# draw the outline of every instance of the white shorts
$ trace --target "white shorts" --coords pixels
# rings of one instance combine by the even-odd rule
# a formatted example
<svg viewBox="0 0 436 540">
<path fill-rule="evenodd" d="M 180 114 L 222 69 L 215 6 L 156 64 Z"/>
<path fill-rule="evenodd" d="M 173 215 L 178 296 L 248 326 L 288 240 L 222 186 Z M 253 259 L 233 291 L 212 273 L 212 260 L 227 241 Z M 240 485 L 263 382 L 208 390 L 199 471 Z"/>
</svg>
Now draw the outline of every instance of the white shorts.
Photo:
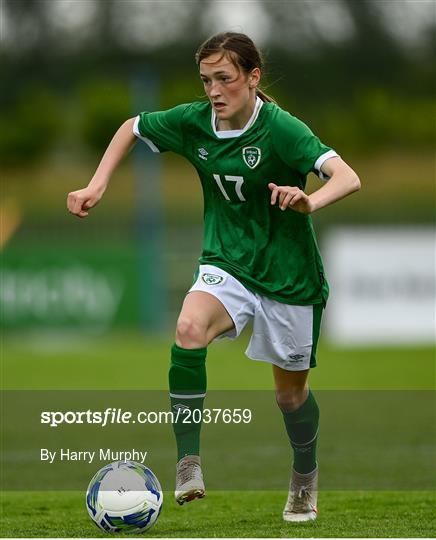
<svg viewBox="0 0 436 540">
<path fill-rule="evenodd" d="M 218 337 L 217 339 L 227 338 L 234 339 L 239 336 L 249 321 L 253 320 L 253 332 L 247 349 L 245 353 L 250 359 L 269 362 L 289 371 L 301 371 L 316 366 L 316 347 L 318 339 L 322 312 L 322 304 L 305 306 L 284 304 L 269 298 L 250 291 L 235 278 L 222 269 L 212 265 L 200 265 L 198 278 L 188 292 L 199 291 L 207 292 L 217 298 L 223 305 L 234 322 L 234 328 Z"/>
</svg>

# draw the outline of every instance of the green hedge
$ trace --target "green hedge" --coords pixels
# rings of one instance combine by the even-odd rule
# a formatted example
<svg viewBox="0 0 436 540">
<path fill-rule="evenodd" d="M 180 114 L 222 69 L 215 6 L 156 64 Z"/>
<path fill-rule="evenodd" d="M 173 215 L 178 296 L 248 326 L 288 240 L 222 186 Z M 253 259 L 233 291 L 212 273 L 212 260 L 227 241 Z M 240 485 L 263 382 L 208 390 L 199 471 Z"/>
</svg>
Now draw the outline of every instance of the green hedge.
<svg viewBox="0 0 436 540">
<path fill-rule="evenodd" d="M 0 117 L 0 160 L 3 165 L 14 165 L 29 164 L 42 157 L 51 149 L 62 130 L 63 118 L 57 98 L 46 89 L 25 87 L 27 88 L 17 97 L 15 103 L 10 104 L 7 109 L 2 111 Z"/>
</svg>

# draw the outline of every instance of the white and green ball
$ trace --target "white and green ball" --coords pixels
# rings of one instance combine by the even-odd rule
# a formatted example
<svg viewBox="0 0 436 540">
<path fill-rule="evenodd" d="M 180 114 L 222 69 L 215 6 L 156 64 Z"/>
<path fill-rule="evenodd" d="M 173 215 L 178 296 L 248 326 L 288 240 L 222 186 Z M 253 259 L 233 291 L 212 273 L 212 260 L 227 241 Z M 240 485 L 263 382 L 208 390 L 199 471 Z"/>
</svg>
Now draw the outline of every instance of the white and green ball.
<svg viewBox="0 0 436 540">
<path fill-rule="evenodd" d="M 105 466 L 96 473 L 89 484 L 86 495 L 86 504 L 90 517 L 99 528 L 109 533 L 128 532 L 142 532 L 152 527 L 157 520 L 162 508 L 163 494 L 159 481 L 151 470 L 142 464 L 131 461 L 118 461 Z"/>
</svg>

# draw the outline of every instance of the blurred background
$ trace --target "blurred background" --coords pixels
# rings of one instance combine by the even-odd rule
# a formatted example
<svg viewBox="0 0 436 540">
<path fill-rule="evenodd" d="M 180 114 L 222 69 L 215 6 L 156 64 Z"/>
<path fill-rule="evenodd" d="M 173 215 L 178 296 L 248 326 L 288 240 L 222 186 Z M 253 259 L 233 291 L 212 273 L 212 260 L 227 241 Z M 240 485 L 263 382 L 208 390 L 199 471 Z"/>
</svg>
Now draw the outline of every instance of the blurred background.
<svg viewBox="0 0 436 540">
<path fill-rule="evenodd" d="M 409 348 L 405 358 L 426 358 L 426 382 L 434 379 L 434 343 L 435 49 L 436 25 L 434 0 L 289 0 L 285 1 L 33 0 L 1 0 L 1 53 L 3 80 L 1 87 L 0 152 L 2 184 L 1 221 L 2 279 L 0 295 L 6 386 L 32 385 L 40 370 L 47 377 L 57 358 L 87 357 L 87 367 L 99 358 L 103 365 L 110 356 L 130 362 L 146 353 L 166 358 L 178 310 L 196 267 L 202 236 L 202 194 L 194 169 L 178 155 L 155 156 L 140 141 L 113 178 L 103 201 L 85 221 L 74 218 L 66 212 L 66 194 L 88 184 L 107 144 L 121 122 L 143 110 L 167 109 L 180 103 L 205 99 L 194 59 L 195 48 L 211 34 L 224 29 L 248 33 L 265 53 L 263 87 L 280 105 L 307 123 L 323 142 L 333 147 L 360 174 L 362 191 L 312 216 L 332 289 L 321 346 L 331 358 L 352 357 L 365 364 L 368 347 L 386 347 L 394 363 L 399 348 Z M 80 386 L 88 385 L 84 377 L 74 378 L 74 366 L 67 375 Z M 320 181 L 311 174 L 308 190 L 320 188 Z M 63 371 L 52 380 L 55 387 L 66 383 Z M 242 356 L 243 344 L 231 350 Z M 155 385 L 165 387 L 164 374 Z M 27 375 L 29 361 L 36 369 Z"/>
</svg>

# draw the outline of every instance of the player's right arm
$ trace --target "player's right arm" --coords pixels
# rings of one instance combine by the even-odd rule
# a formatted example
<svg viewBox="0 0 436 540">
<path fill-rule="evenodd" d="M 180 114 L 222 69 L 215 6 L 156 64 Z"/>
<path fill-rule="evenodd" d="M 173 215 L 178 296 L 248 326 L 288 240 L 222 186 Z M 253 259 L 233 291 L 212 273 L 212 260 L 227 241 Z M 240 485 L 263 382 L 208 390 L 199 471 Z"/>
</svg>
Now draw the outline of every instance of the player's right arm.
<svg viewBox="0 0 436 540">
<path fill-rule="evenodd" d="M 133 126 L 136 118 L 131 118 L 122 124 L 115 134 L 107 148 L 93 177 L 87 187 L 69 193 L 67 199 L 67 207 L 69 212 L 81 218 L 88 216 L 88 211 L 98 203 L 102 197 L 106 189 L 113 172 L 123 158 L 130 150 L 137 140 L 133 132 Z"/>
</svg>

